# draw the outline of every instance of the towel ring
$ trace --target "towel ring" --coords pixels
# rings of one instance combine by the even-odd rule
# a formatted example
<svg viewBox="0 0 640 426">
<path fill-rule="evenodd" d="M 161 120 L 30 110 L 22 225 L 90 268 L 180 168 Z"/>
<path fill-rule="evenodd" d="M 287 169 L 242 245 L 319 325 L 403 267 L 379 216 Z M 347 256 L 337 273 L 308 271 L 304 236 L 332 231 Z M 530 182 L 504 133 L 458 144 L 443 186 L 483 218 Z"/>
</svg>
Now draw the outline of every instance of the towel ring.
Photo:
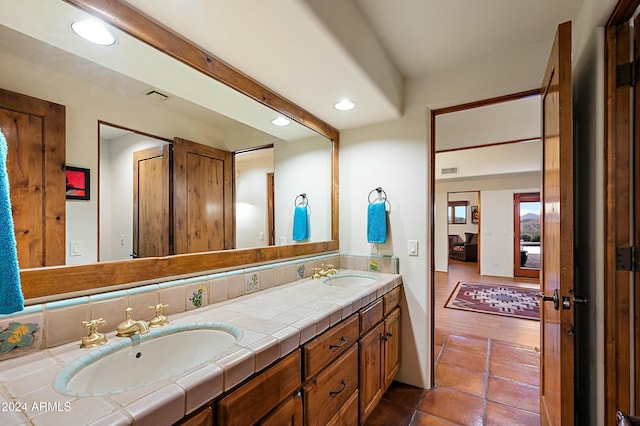
<svg viewBox="0 0 640 426">
<path fill-rule="evenodd" d="M 370 192 L 368 196 L 368 200 L 369 204 L 371 204 L 377 200 L 383 201 L 388 208 L 388 211 L 390 211 L 390 202 L 388 201 L 386 192 L 380 187 L 377 187 Z M 372 202 L 371 195 L 375 192 L 377 192 L 377 198 L 374 198 Z"/>
<path fill-rule="evenodd" d="M 308 200 L 306 194 L 307 193 L 302 193 L 295 198 L 294 202 L 294 206 L 303 206 L 308 205 Z M 302 199 L 299 201 L 298 203 L 298 199 Z"/>
</svg>

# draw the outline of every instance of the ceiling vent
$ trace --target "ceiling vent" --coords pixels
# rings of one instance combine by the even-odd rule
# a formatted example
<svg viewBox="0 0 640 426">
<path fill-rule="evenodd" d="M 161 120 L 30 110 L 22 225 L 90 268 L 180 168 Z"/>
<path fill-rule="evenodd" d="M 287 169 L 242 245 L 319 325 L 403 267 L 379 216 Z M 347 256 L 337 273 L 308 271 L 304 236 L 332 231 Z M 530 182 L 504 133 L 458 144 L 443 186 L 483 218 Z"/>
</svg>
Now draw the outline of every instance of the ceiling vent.
<svg viewBox="0 0 640 426">
<path fill-rule="evenodd" d="M 161 102 L 168 100 L 169 96 L 162 93 L 154 89 L 151 89 L 145 92 L 144 92 L 147 97 L 156 101 Z"/>
<path fill-rule="evenodd" d="M 449 167 L 445 168 L 442 168 L 441 170 L 441 174 L 443 175 L 447 175 L 458 174 L 458 167 Z"/>
</svg>

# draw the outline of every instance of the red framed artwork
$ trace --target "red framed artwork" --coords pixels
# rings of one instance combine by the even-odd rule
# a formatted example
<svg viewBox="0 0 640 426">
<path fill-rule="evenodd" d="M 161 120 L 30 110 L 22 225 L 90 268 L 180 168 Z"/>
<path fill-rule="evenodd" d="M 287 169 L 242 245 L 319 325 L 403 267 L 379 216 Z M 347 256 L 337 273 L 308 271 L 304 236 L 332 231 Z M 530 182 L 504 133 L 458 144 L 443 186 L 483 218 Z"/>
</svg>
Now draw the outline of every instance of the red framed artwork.
<svg viewBox="0 0 640 426">
<path fill-rule="evenodd" d="M 81 200 L 90 200 L 90 170 L 88 169 L 68 166 L 65 167 L 66 183 L 66 199 Z"/>
</svg>

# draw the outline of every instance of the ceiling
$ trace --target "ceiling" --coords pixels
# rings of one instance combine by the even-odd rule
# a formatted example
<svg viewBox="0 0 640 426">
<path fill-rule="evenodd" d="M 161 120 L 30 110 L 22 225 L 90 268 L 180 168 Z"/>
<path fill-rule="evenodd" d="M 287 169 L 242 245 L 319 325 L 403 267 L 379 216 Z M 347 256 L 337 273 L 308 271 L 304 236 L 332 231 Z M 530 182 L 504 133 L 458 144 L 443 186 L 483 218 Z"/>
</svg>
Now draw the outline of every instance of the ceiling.
<svg viewBox="0 0 640 426">
<path fill-rule="evenodd" d="M 266 86 L 341 130 L 401 117 L 403 109 L 404 84 L 407 79 L 418 78 L 471 63 L 481 58 L 542 44 L 550 46 L 558 23 L 577 18 L 583 0 L 393 0 L 237 0 L 233 1 L 189 0 L 123 0 Z M 357 109 L 346 112 L 335 111 L 332 105 L 345 96 L 357 102 Z"/>
</svg>

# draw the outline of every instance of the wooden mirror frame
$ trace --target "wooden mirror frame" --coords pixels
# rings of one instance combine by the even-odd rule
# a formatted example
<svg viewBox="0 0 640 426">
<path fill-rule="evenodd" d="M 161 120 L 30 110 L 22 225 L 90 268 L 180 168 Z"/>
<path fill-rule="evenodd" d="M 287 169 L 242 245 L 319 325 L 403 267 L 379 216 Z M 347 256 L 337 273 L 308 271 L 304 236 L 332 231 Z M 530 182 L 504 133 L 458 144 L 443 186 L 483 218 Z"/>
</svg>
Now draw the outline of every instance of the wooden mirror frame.
<svg viewBox="0 0 640 426">
<path fill-rule="evenodd" d="M 76 266 L 61 266 L 27 269 L 20 272 L 23 294 L 29 305 L 30 299 L 43 298 L 51 300 L 66 298 L 71 294 L 86 294 L 98 291 L 102 288 L 130 284 L 134 286 L 164 278 L 198 274 L 213 270 L 314 254 L 339 250 L 338 211 L 338 148 L 339 134 L 338 130 L 228 65 L 124 3 L 112 0 L 63 0 L 95 16 L 202 73 L 273 109 L 328 138 L 332 144 L 331 240 L 327 241 L 246 249 L 177 255 L 170 256 L 88 264 Z"/>
</svg>

